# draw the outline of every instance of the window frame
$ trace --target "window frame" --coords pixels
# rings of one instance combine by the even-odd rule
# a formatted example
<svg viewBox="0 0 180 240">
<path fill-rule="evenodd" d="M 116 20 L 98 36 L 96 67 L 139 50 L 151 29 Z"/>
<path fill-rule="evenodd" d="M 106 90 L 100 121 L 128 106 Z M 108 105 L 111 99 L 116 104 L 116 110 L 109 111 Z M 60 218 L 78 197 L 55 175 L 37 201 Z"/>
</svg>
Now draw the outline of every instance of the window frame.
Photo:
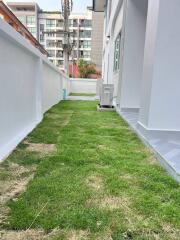
<svg viewBox="0 0 180 240">
<path fill-rule="evenodd" d="M 120 69 L 120 65 L 121 49 L 121 41 L 122 35 L 121 31 L 120 31 L 116 38 L 115 42 L 114 43 L 114 64 L 113 69 L 115 73 L 119 71 Z"/>
</svg>

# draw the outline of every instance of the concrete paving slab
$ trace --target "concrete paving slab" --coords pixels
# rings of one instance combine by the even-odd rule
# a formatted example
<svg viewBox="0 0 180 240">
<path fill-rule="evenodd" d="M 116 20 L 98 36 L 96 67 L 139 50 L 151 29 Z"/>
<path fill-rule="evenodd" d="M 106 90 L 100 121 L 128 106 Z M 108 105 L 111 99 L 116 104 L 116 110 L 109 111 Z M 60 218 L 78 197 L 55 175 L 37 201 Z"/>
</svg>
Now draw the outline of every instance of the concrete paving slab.
<svg viewBox="0 0 180 240">
<path fill-rule="evenodd" d="M 171 175 L 178 181 L 180 182 L 180 134 L 179 132 L 175 132 L 155 131 L 151 132 L 146 136 L 140 132 L 137 126 L 138 126 L 138 117 L 139 113 L 131 111 L 133 112 L 120 111 L 116 109 L 120 116 L 124 118 L 129 124 L 137 133 L 146 144 L 152 148 L 155 153 L 157 153 L 158 158 L 163 166 L 164 166 L 169 173 Z"/>
</svg>

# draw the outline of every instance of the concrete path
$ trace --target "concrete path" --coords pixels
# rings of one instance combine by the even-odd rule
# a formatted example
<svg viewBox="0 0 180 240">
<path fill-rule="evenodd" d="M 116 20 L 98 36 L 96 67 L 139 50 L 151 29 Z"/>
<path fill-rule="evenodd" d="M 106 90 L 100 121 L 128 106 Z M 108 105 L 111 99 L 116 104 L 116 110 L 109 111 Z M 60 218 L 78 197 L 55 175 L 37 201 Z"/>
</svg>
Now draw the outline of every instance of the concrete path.
<svg viewBox="0 0 180 240">
<path fill-rule="evenodd" d="M 180 182 L 180 134 L 175 132 L 167 132 L 159 131 L 161 132 L 154 131 L 150 134 L 147 136 L 142 135 L 139 131 L 137 127 L 138 117 L 138 112 L 124 112 L 120 111 L 122 112 L 118 112 L 130 125 L 138 134 L 143 140 L 143 141 L 151 147 L 157 155 L 157 156 L 161 163 L 176 180 Z"/>
<path fill-rule="evenodd" d="M 87 101 L 94 101 L 100 99 L 96 96 L 68 96 L 67 100 L 71 100 L 74 101 L 78 100 Z"/>
</svg>

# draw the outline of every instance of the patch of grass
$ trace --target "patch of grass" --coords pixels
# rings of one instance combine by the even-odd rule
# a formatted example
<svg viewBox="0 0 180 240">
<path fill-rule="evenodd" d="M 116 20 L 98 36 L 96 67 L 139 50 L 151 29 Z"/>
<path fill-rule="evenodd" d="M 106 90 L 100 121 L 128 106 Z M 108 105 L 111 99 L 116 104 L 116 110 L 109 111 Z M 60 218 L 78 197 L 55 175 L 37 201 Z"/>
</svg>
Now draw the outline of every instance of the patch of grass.
<svg viewBox="0 0 180 240">
<path fill-rule="evenodd" d="M 88 93 L 70 93 L 69 96 L 85 96 L 92 97 L 96 96 L 96 94 Z"/>
<path fill-rule="evenodd" d="M 82 239 L 99 240 L 105 239 L 109 240 L 132 239 L 179 239 L 180 219 L 180 186 L 157 164 L 152 164 L 154 157 L 141 142 L 137 136 L 131 131 L 126 123 L 114 112 L 96 112 L 96 102 L 70 101 L 64 101 L 54 107 L 47 113 L 43 121 L 12 154 L 7 161 L 13 162 L 23 165 L 37 165 L 37 171 L 34 178 L 29 184 L 26 191 L 15 201 L 11 200 L 8 204 L 11 212 L 4 227 L 14 230 L 25 230 L 30 226 L 35 229 L 43 229 L 48 232 L 56 228 L 60 229 L 59 233 L 48 239 L 69 239 L 72 234 L 86 233 Z M 37 153 L 27 151 L 26 142 L 46 144 L 55 144 L 57 149 L 53 154 L 41 156 Z"/>
</svg>

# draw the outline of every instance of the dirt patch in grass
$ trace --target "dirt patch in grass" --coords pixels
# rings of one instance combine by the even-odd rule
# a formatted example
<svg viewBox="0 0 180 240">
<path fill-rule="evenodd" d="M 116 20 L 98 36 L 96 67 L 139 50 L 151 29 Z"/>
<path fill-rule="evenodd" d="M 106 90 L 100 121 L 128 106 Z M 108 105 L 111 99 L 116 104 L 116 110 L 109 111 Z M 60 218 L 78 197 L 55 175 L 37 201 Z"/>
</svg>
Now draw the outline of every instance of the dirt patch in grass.
<svg viewBox="0 0 180 240">
<path fill-rule="evenodd" d="M 113 240 L 112 236 L 110 235 L 112 234 L 106 233 L 108 234 L 97 238 L 97 240 Z"/>
<path fill-rule="evenodd" d="M 103 199 L 102 199 L 99 206 L 102 208 L 106 208 L 113 209 L 123 208 L 129 206 L 129 199 L 122 197 L 107 197 Z"/>
<path fill-rule="evenodd" d="M 162 228 L 165 235 L 167 235 L 171 238 L 169 239 L 179 240 L 180 238 L 180 229 L 175 229 L 172 225 L 168 224 L 163 224 Z"/>
<path fill-rule="evenodd" d="M 107 145 L 99 145 L 97 146 L 98 150 L 108 150 L 109 149 Z"/>
<path fill-rule="evenodd" d="M 158 161 L 154 155 L 151 155 L 146 158 L 148 162 L 152 165 L 160 165 Z"/>
<path fill-rule="evenodd" d="M 128 183 L 129 184 L 134 186 L 135 184 L 137 187 L 138 181 L 137 177 L 131 174 L 126 173 L 124 174 L 120 174 L 119 179 L 120 177 L 120 181 L 124 181 Z"/>
<path fill-rule="evenodd" d="M 6 163 L 8 164 L 2 164 L 0 168 L 0 171 L 4 171 L 7 173 L 8 177 L 0 181 L 0 224 L 6 223 L 5 222 L 9 213 L 9 209 L 6 205 L 7 202 L 12 199 L 15 201 L 20 194 L 26 190 L 27 185 L 33 178 L 36 167 L 34 166 L 27 168 L 14 163 L 8 162 Z"/>
<path fill-rule="evenodd" d="M 88 186 L 92 189 L 96 191 L 102 191 L 104 186 L 103 185 L 103 181 L 101 177 L 99 176 L 97 176 L 93 175 L 95 176 L 90 176 L 87 180 L 87 182 L 86 180 Z"/>
<path fill-rule="evenodd" d="M 88 207 L 92 207 L 94 205 L 98 207 L 103 209 L 107 209 L 111 210 L 123 208 L 122 209 L 129 207 L 130 203 L 130 200 L 129 199 L 124 197 L 119 197 L 109 196 L 107 197 L 106 197 L 102 199 L 92 199 L 88 200 L 87 205 Z"/>
<path fill-rule="evenodd" d="M 82 230 L 78 231 L 70 231 L 67 235 L 67 240 L 86 240 L 89 234 L 88 231 L 85 231 Z"/>
<path fill-rule="evenodd" d="M 150 165 L 160 165 L 159 162 L 154 153 L 150 148 L 142 147 L 140 149 L 135 151 L 137 153 L 144 153 L 146 154 L 146 158 L 145 159 L 147 160 Z"/>
<path fill-rule="evenodd" d="M 38 230 L 29 230 L 25 231 L 4 231 L 0 232 L 0 239 L 3 240 L 40 240 L 44 239 L 45 236 L 44 231 Z"/>
<path fill-rule="evenodd" d="M 36 168 L 36 166 L 32 166 L 28 168 L 25 167 L 15 163 L 10 163 L 8 169 L 9 167 L 9 170 L 14 177 L 21 177 L 22 175 L 30 173 L 35 172 Z"/>
<path fill-rule="evenodd" d="M 1 171 L 6 171 L 8 175 L 8 178 L 5 179 L 0 181 L 0 204 L 2 205 L 4 204 L 11 199 L 16 198 L 21 192 L 25 191 L 26 187 L 26 186 L 33 177 L 36 169 L 35 165 L 28 168 L 24 167 L 14 163 L 9 162 L 5 165 L 1 165 L 0 170 Z"/>
<path fill-rule="evenodd" d="M 15 200 L 20 194 L 26 190 L 26 187 L 29 182 L 29 181 L 33 179 L 33 175 L 30 176 L 16 181 L 8 181 L 1 183 L 0 184 L 0 204 L 4 204 L 11 199 L 13 199 Z"/>
<path fill-rule="evenodd" d="M 6 221 L 7 217 L 9 213 L 9 208 L 5 206 L 0 204 L 0 226 L 4 224 Z"/>
<path fill-rule="evenodd" d="M 52 153 L 56 151 L 57 149 L 55 144 L 45 144 L 39 143 L 37 144 L 33 143 L 29 143 L 27 149 L 25 150 L 32 152 L 37 152 L 43 155 L 51 154 Z"/>
<path fill-rule="evenodd" d="M 103 170 L 104 169 L 105 170 L 109 169 L 109 165 L 108 165 L 94 164 L 96 165 L 94 166 L 98 169 L 102 169 Z"/>
</svg>

